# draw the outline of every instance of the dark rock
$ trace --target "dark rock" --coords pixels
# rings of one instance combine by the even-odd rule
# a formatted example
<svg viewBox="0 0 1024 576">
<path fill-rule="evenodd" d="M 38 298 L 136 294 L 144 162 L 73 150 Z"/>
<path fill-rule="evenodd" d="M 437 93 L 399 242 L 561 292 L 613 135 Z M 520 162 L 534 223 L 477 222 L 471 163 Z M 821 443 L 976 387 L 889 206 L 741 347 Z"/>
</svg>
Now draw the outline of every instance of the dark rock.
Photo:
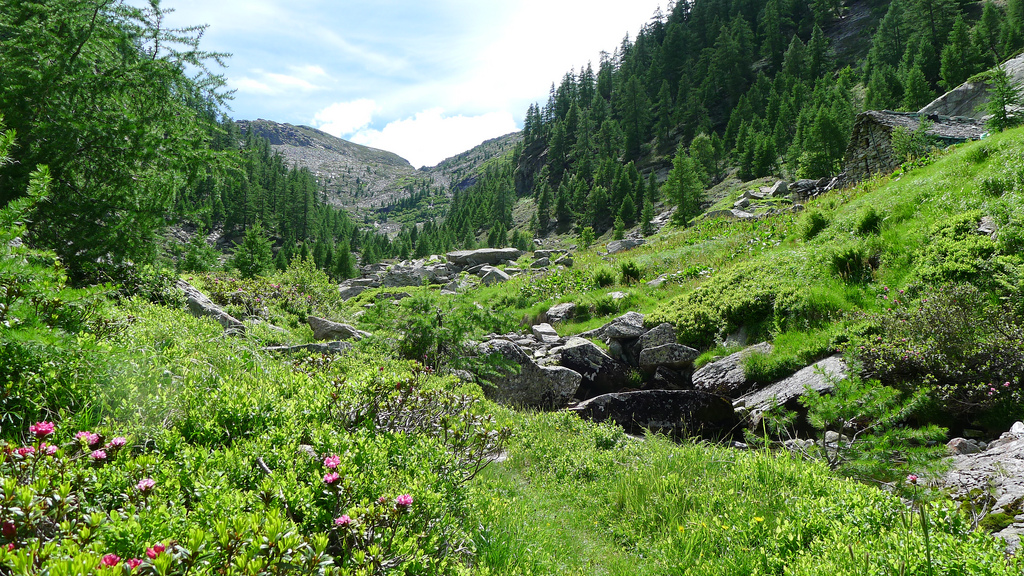
<svg viewBox="0 0 1024 576">
<path fill-rule="evenodd" d="M 515 344 L 506 340 L 493 340 L 480 346 L 484 353 L 498 353 L 507 361 L 518 364 L 520 372 L 506 371 L 504 376 L 493 379 L 493 386 L 485 386 L 484 391 L 486 396 L 500 403 L 514 406 L 547 409 L 565 407 L 572 400 L 581 382 L 581 374 L 564 367 L 543 367 L 536 364 L 530 356 Z"/>
<path fill-rule="evenodd" d="M 731 438 L 739 424 L 729 400 L 720 396 L 693 390 L 645 390 L 602 395 L 586 401 L 573 408 L 580 416 L 597 422 L 612 421 L 634 434 L 642 434 L 645 430 L 669 434 L 675 437 L 688 437 L 699 436 L 712 439 Z"/>
<path fill-rule="evenodd" d="M 651 389 L 671 390 L 687 389 L 691 388 L 687 378 L 681 373 L 664 366 L 659 366 L 656 370 L 651 382 L 652 382 Z"/>
<path fill-rule="evenodd" d="M 692 381 L 695 389 L 702 390 L 731 397 L 736 397 L 746 393 L 757 384 L 746 377 L 742 365 L 742 359 L 753 353 L 770 353 L 772 349 L 771 344 L 761 343 L 706 365 L 693 372 Z"/>
<path fill-rule="evenodd" d="M 778 181 L 770 190 L 768 194 L 773 197 L 783 197 L 787 195 L 789 187 L 787 181 Z"/>
<path fill-rule="evenodd" d="M 620 390 L 626 382 L 626 366 L 616 361 L 593 343 L 583 338 L 573 337 L 560 349 L 561 365 L 578 373 L 582 376 L 582 380 L 576 397 L 585 398 Z"/>
<path fill-rule="evenodd" d="M 540 258 L 531 263 L 531 268 L 535 269 L 544 268 L 550 265 L 550 258 Z"/>
<path fill-rule="evenodd" d="M 475 250 L 466 250 L 449 252 L 446 256 L 449 262 L 458 266 L 469 267 L 475 266 L 481 264 L 497 265 L 505 261 L 515 261 L 523 255 L 523 252 L 514 248 L 484 248 Z"/>
</svg>

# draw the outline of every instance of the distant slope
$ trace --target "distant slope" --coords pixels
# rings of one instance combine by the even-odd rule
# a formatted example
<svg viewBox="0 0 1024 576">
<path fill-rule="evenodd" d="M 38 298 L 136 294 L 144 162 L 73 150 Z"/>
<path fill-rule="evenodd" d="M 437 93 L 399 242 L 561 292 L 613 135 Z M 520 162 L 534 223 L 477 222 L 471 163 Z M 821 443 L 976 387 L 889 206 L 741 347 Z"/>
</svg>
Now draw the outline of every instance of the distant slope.
<svg viewBox="0 0 1024 576">
<path fill-rule="evenodd" d="M 515 132 L 500 137 L 488 140 L 467 151 L 447 159 L 433 167 L 420 169 L 429 175 L 437 186 L 447 190 L 453 186 L 461 189 L 471 185 L 475 180 L 478 173 L 487 163 L 512 151 L 523 139 L 522 132 Z"/>
</svg>

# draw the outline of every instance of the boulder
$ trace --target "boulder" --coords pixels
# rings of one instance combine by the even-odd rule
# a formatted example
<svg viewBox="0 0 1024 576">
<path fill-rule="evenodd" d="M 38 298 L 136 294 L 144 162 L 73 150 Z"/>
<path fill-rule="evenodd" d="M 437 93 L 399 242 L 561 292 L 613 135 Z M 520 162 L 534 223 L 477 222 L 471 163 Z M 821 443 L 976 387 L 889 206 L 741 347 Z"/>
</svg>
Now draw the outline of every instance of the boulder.
<svg viewBox="0 0 1024 576">
<path fill-rule="evenodd" d="M 684 374 L 676 371 L 664 366 L 659 366 L 656 370 L 651 382 L 650 388 L 654 389 L 667 390 L 689 389 L 691 387 Z"/>
<path fill-rule="evenodd" d="M 244 334 L 245 326 L 241 321 L 228 314 L 205 295 L 189 283 L 179 279 L 175 285 L 185 294 L 186 304 L 190 313 L 197 317 L 204 318 L 210 318 L 218 322 L 227 331 L 233 333 Z"/>
<path fill-rule="evenodd" d="M 347 287 L 339 287 L 339 295 L 342 300 L 346 301 L 359 295 L 363 292 L 369 288 L 362 286 L 349 286 Z"/>
<path fill-rule="evenodd" d="M 760 416 L 775 403 L 790 409 L 798 409 L 797 399 L 803 395 L 808 388 L 820 392 L 830 392 L 834 387 L 834 381 L 844 378 L 848 373 L 848 367 L 839 355 L 835 355 L 818 362 L 799 371 L 787 378 L 741 397 L 744 406 L 749 410 L 753 424 L 759 422 Z"/>
<path fill-rule="evenodd" d="M 787 181 L 779 181 L 769 190 L 768 194 L 773 197 L 784 197 L 788 194 L 789 188 Z"/>
<path fill-rule="evenodd" d="M 338 340 L 353 340 L 357 341 L 372 334 L 359 330 L 347 324 L 339 323 L 313 316 L 308 316 L 307 322 L 313 331 L 315 340 L 319 341 Z"/>
<path fill-rule="evenodd" d="M 514 248 L 483 248 L 475 250 L 465 250 L 449 252 L 446 256 L 449 262 L 457 266 L 464 267 L 469 267 L 484 264 L 496 265 L 508 260 L 515 261 L 523 255 L 523 252 Z"/>
<path fill-rule="evenodd" d="M 745 209 L 750 206 L 751 202 L 749 198 L 743 197 L 733 203 L 734 208 L 741 209 Z"/>
<path fill-rule="evenodd" d="M 639 339 L 638 344 L 640 350 L 657 347 L 667 344 L 673 344 L 677 343 L 676 332 L 674 326 L 669 323 L 662 323 L 643 334 Z"/>
<path fill-rule="evenodd" d="M 510 276 L 501 270 L 496 268 L 491 267 L 486 269 L 481 277 L 481 283 L 485 286 L 489 286 L 493 284 L 505 282 L 509 280 Z"/>
<path fill-rule="evenodd" d="M 539 250 L 534 250 L 534 257 L 538 259 L 543 258 L 552 258 L 558 255 L 565 254 L 566 252 L 565 250 L 557 249 L 543 249 Z"/>
<path fill-rule="evenodd" d="M 561 365 L 574 371 L 581 375 L 582 381 L 577 392 L 578 398 L 587 398 L 606 393 L 620 390 L 626 382 L 626 366 L 616 361 L 593 343 L 583 338 L 573 337 L 560 349 Z"/>
<path fill-rule="evenodd" d="M 263 348 L 267 351 L 275 353 L 292 353 L 301 351 L 326 355 L 337 355 L 345 353 L 353 347 L 352 343 L 341 341 L 333 341 L 335 342 L 318 343 L 290 346 L 276 346 Z"/>
<path fill-rule="evenodd" d="M 389 288 L 419 286 L 425 283 L 434 284 L 443 284 L 449 281 L 453 272 L 446 264 L 421 265 L 418 261 L 410 264 L 396 264 L 382 273 L 380 281 L 382 287 Z"/>
<path fill-rule="evenodd" d="M 702 390 L 731 397 L 737 397 L 747 392 L 756 385 L 756 382 L 749 380 L 745 374 L 742 365 L 742 360 L 747 356 L 753 353 L 769 354 L 773 347 L 768 343 L 761 343 L 708 364 L 693 372 L 692 382 L 695 389 Z"/>
<path fill-rule="evenodd" d="M 566 254 L 554 261 L 554 265 L 562 265 L 568 267 L 573 267 L 574 261 L 571 255 Z"/>
<path fill-rule="evenodd" d="M 568 319 L 572 318 L 576 308 L 576 304 L 572 302 L 566 302 L 551 307 L 546 313 L 546 320 L 551 323 L 562 322 Z"/>
<path fill-rule="evenodd" d="M 548 409 L 565 407 L 572 401 L 581 381 L 581 374 L 564 367 L 542 367 L 536 364 L 530 356 L 514 343 L 506 340 L 493 340 L 480 346 L 484 353 L 496 353 L 506 360 L 519 366 L 519 372 L 505 370 L 503 376 L 492 379 L 493 386 L 484 386 L 485 395 L 495 401 L 512 406 Z"/>
<path fill-rule="evenodd" d="M 623 300 L 629 297 L 629 293 L 621 291 L 614 291 L 607 294 L 613 301 Z"/>
<path fill-rule="evenodd" d="M 644 315 L 637 312 L 628 312 L 599 328 L 579 334 L 579 336 L 586 338 L 604 339 L 609 338 L 634 338 L 638 337 L 644 333 L 643 323 L 644 321 Z M 635 334 L 635 336 L 628 336 L 628 334 Z"/>
<path fill-rule="evenodd" d="M 404 292 L 381 292 L 375 295 L 375 300 L 381 300 L 400 301 L 407 298 L 411 297 L 410 293 Z"/>
<path fill-rule="evenodd" d="M 607 244 L 607 254 L 614 254 L 635 248 L 644 244 L 646 240 L 640 239 L 625 239 L 623 240 L 619 240 L 613 241 Z"/>
<path fill-rule="evenodd" d="M 531 330 L 535 338 L 544 343 L 549 344 L 557 343 L 560 338 L 555 329 L 549 324 L 544 323 L 532 326 Z"/>
<path fill-rule="evenodd" d="M 667 282 L 669 275 L 666 273 L 662 274 L 653 280 L 647 282 L 647 286 L 654 288 L 659 288 Z"/>
<path fill-rule="evenodd" d="M 947 444 L 947 449 L 950 455 L 960 455 L 973 454 L 983 451 L 977 440 L 957 437 L 951 440 Z"/>
<path fill-rule="evenodd" d="M 697 350 L 681 344 L 672 343 L 641 350 L 639 357 L 639 365 L 644 371 L 653 372 L 658 366 L 665 366 L 676 369 L 685 367 L 692 364 L 699 355 Z"/>
<path fill-rule="evenodd" d="M 693 437 L 698 436 L 711 439 L 720 439 L 732 436 L 739 425 L 731 403 L 723 397 L 695 390 L 643 390 L 602 395 L 583 402 L 572 409 L 582 417 L 598 422 L 611 421 L 623 427 L 628 433 L 641 434 L 648 430 L 677 437 Z"/>
<path fill-rule="evenodd" d="M 542 268 L 546 267 L 550 265 L 550 259 L 545 257 L 546 258 L 540 258 L 531 263 L 531 268 L 535 269 Z"/>
</svg>

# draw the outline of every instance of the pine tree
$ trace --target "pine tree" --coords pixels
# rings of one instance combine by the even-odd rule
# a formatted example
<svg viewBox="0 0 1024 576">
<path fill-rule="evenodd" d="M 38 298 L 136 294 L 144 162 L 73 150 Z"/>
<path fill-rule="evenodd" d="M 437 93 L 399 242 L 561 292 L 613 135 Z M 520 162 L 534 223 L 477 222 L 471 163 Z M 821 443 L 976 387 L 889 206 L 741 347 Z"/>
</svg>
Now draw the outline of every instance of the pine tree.
<svg viewBox="0 0 1024 576">
<path fill-rule="evenodd" d="M 997 7 L 992 0 L 985 0 L 982 15 L 973 31 L 974 43 L 979 54 L 989 63 L 1000 62 L 1003 55 L 1000 40 L 1001 22 L 1002 18 Z"/>
<path fill-rule="evenodd" d="M 546 183 L 543 185 L 538 204 L 537 213 L 538 225 L 537 234 L 542 237 L 546 235 L 550 225 L 550 219 L 552 203 L 552 195 L 551 186 Z"/>
<path fill-rule="evenodd" d="M 941 72 L 942 80 L 940 84 L 947 90 L 952 90 L 968 79 L 974 72 L 976 59 L 968 28 L 962 17 L 958 16 L 955 21 L 947 43 L 941 53 Z"/>
<path fill-rule="evenodd" d="M 342 280 L 354 277 L 356 274 L 353 263 L 350 245 L 347 240 L 343 240 L 338 246 L 336 253 L 334 268 L 334 273 L 335 277 Z M 405 259 L 409 259 L 407 255 Z"/>
<path fill-rule="evenodd" d="M 984 107 L 990 116 L 986 126 L 992 131 L 1001 131 L 1021 123 L 1021 119 L 1012 113 L 1013 109 L 1020 106 L 1024 100 L 1021 93 L 1021 86 L 1012 80 L 1001 64 L 993 73 L 989 81 L 991 85 L 989 92 L 989 100 Z"/>
<path fill-rule="evenodd" d="M 694 138 L 691 143 L 689 149 L 689 154 L 701 167 L 707 178 L 704 182 L 705 186 L 718 179 L 719 174 L 718 161 L 711 138 L 705 133 L 701 133 Z"/>
<path fill-rule="evenodd" d="M 623 239 L 625 235 L 625 225 L 623 220 L 620 216 L 616 216 L 614 223 L 613 239 L 619 240 Z"/>
<path fill-rule="evenodd" d="M 649 198 L 645 198 L 644 200 L 641 218 L 641 232 L 646 237 L 654 234 L 654 227 L 652 223 L 654 216 L 654 208 Z"/>
<path fill-rule="evenodd" d="M 623 200 L 618 213 L 618 217 L 622 220 L 627 228 L 632 227 L 636 221 L 636 206 L 631 196 L 630 195 L 626 195 Z"/>
<path fill-rule="evenodd" d="M 693 159 L 687 154 L 686 147 L 681 144 L 678 148 L 673 161 L 673 167 L 664 186 L 665 194 L 677 207 L 674 217 L 676 222 L 685 224 L 700 213 L 704 192 L 704 188 L 698 172 L 695 168 Z"/>
<path fill-rule="evenodd" d="M 911 66 L 905 70 L 903 81 L 904 91 L 903 108 L 910 111 L 915 111 L 925 106 L 934 99 L 934 93 L 931 88 L 923 71 L 917 66 Z"/>
<path fill-rule="evenodd" d="M 240 275 L 244 278 L 252 278 L 270 269 L 272 262 L 272 250 L 270 241 L 266 236 L 261 224 L 258 220 L 247 230 L 242 242 L 236 250 L 232 262 L 234 267 L 239 270 Z"/>
</svg>

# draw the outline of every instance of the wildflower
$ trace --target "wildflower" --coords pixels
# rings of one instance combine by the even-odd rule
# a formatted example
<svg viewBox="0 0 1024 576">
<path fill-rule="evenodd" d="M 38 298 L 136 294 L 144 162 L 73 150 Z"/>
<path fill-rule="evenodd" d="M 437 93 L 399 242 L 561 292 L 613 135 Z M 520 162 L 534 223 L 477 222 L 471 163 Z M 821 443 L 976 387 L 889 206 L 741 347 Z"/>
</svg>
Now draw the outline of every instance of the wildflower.
<svg viewBox="0 0 1024 576">
<path fill-rule="evenodd" d="M 336 455 L 332 455 L 325 458 L 323 462 L 324 466 L 330 469 L 336 469 L 340 463 L 340 458 Z"/>
<path fill-rule="evenodd" d="M 34 434 L 38 438 L 42 438 L 51 435 L 54 431 L 55 427 L 54 423 L 47 421 L 42 421 L 29 426 L 29 431 Z"/>
<path fill-rule="evenodd" d="M 147 548 L 145 552 L 148 558 L 154 559 L 164 552 L 166 548 L 163 544 L 157 543 L 153 547 Z"/>
<path fill-rule="evenodd" d="M 127 440 L 123 437 L 115 437 L 110 441 L 108 445 L 109 447 L 118 448 L 125 446 Z"/>
<path fill-rule="evenodd" d="M 323 482 L 328 485 L 333 485 L 340 480 L 340 474 L 332 472 L 327 474 L 323 478 Z"/>
<path fill-rule="evenodd" d="M 907 483 L 914 485 L 916 485 L 918 481 L 918 476 L 917 476 L 913 474 L 909 474 L 906 478 Z"/>
<path fill-rule="evenodd" d="M 1004 388 L 1009 388 L 1010 386 L 1010 382 L 1005 382 L 1003 385 Z"/>
<path fill-rule="evenodd" d="M 107 457 L 107 453 L 103 450 L 95 450 L 90 454 L 90 458 L 95 461 L 104 461 Z"/>
<path fill-rule="evenodd" d="M 35 448 L 31 446 L 23 446 L 25 447 L 18 448 L 16 452 L 19 456 L 26 457 L 30 455 L 35 453 Z"/>
<path fill-rule="evenodd" d="M 413 502 L 413 497 L 409 494 L 404 494 L 399 496 L 395 500 L 396 504 L 400 507 L 406 507 L 410 506 Z"/>
<path fill-rule="evenodd" d="M 754 516 L 753 521 L 759 523 L 764 521 L 764 518 L 762 517 L 755 517 Z"/>
<path fill-rule="evenodd" d="M 155 480 L 148 478 L 144 478 L 137 483 L 136 487 L 139 491 L 143 493 L 147 493 L 153 489 L 156 484 Z"/>
<path fill-rule="evenodd" d="M 76 439 L 90 446 L 94 445 L 98 443 L 100 439 L 98 434 L 87 431 L 79 431 L 75 436 Z"/>
<path fill-rule="evenodd" d="M 334 520 L 335 526 L 339 527 L 343 527 L 347 526 L 351 524 L 352 520 L 348 515 L 342 515 Z"/>
<path fill-rule="evenodd" d="M 125 565 L 129 567 L 129 569 L 133 570 L 142 564 L 142 560 L 137 558 L 133 558 L 125 561 Z"/>
<path fill-rule="evenodd" d="M 42 443 L 40 446 L 40 451 L 48 456 L 52 456 L 57 453 L 58 447 L 55 445 L 49 445 L 46 443 Z"/>
<path fill-rule="evenodd" d="M 382 496 L 378 498 L 378 503 L 380 504 L 384 504 L 386 503 L 388 499 L 384 496 Z"/>
<path fill-rule="evenodd" d="M 121 561 L 120 557 L 112 553 L 108 553 L 102 557 L 101 562 L 101 567 L 116 567 Z"/>
</svg>

